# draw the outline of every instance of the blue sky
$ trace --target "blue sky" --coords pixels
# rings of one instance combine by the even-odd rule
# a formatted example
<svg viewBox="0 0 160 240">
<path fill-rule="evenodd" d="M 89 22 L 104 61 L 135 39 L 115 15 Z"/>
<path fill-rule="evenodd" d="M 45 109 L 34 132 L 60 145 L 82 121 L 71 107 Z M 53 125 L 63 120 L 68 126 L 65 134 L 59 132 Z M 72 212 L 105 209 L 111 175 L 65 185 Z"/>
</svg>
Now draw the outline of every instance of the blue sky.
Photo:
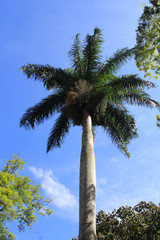
<svg viewBox="0 0 160 240">
<path fill-rule="evenodd" d="M 1 30 L 0 46 L 1 50 L 1 85 L 0 92 L 1 113 L 0 124 L 1 128 L 0 141 L 0 166 L 2 167 L 12 154 L 19 154 L 25 162 L 24 176 L 29 175 L 34 182 L 42 185 L 42 195 L 53 198 L 52 208 L 54 212 L 51 217 L 44 217 L 38 216 L 37 222 L 33 225 L 31 230 L 27 229 L 24 233 L 19 233 L 14 222 L 11 226 L 17 240 L 44 240 L 48 239 L 69 240 L 78 235 L 78 212 L 79 172 L 79 159 L 81 147 L 81 127 L 72 128 L 60 150 L 56 149 L 46 154 L 46 145 L 49 132 L 52 127 L 55 117 L 42 124 L 34 130 L 27 131 L 19 126 L 19 120 L 27 108 L 33 106 L 48 94 L 43 88 L 42 84 L 26 78 L 19 69 L 25 63 L 49 64 L 55 67 L 67 68 L 71 66 L 67 54 L 70 49 L 74 35 L 80 32 L 82 41 L 87 33 L 92 34 L 96 26 L 102 29 L 105 42 L 103 47 L 104 59 L 118 49 L 126 46 L 133 47 L 135 43 L 137 23 L 142 11 L 141 5 L 147 1 L 123 0 L 87 0 L 61 0 L 57 1 L 49 0 L 43 1 L 19 0 L 11 1 L 7 0 L 0 3 L 1 15 L 0 14 Z M 128 107 L 136 119 L 140 136 L 130 144 L 129 149 L 131 156 L 129 160 L 124 157 L 103 132 L 101 128 L 97 131 L 95 145 L 97 184 L 97 211 L 102 209 L 108 213 L 122 205 L 134 205 L 143 200 L 147 201 L 160 202 L 160 131 L 156 126 L 156 115 L 159 111 L 135 107 Z M 120 74 L 137 73 L 143 78 L 143 73 L 138 72 L 133 59 L 121 69 Z M 155 100 L 159 100 L 159 87 L 149 92 Z"/>
</svg>

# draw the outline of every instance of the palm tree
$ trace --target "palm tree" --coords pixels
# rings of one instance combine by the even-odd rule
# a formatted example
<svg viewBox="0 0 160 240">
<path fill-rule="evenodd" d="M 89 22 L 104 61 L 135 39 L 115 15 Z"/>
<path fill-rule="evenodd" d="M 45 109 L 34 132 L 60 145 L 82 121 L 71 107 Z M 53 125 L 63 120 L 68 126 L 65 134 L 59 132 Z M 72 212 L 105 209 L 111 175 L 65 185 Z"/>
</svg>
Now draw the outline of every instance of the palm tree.
<svg viewBox="0 0 160 240">
<path fill-rule="evenodd" d="M 143 89 L 155 87 L 153 83 L 141 79 L 136 75 L 132 75 L 116 76 L 115 74 L 126 61 L 131 58 L 134 53 L 134 49 L 122 48 L 111 57 L 101 64 L 101 49 L 103 41 L 100 29 L 94 28 L 94 35 L 87 35 L 83 45 L 79 38 L 79 34 L 76 35 L 69 55 L 72 61 L 72 69 L 67 69 L 55 68 L 48 65 L 43 65 L 29 64 L 22 66 L 21 70 L 30 78 L 41 81 L 46 89 L 52 92 L 39 103 L 27 110 L 20 121 L 20 125 L 29 128 L 33 128 L 56 113 L 60 113 L 52 128 L 48 139 L 47 152 L 56 147 L 60 147 L 72 124 L 82 126 L 83 130 L 82 139 L 82 145 L 80 163 L 80 168 L 79 217 L 79 240 L 96 240 L 96 187 L 95 164 L 95 160 L 93 142 L 93 127 L 101 126 L 121 151 L 129 158 L 129 153 L 127 149 L 127 144 L 134 138 L 138 136 L 135 120 L 128 112 L 124 104 L 131 104 L 153 108 L 154 107 L 160 107 L 159 103 L 151 99 L 149 95 Z"/>
</svg>

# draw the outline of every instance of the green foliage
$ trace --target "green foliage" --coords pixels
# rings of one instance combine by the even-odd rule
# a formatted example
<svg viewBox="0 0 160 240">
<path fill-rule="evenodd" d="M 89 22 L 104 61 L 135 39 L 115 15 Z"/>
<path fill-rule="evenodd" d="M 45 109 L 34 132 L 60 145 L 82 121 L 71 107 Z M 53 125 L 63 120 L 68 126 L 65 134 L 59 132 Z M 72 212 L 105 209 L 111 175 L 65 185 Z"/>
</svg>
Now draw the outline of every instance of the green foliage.
<svg viewBox="0 0 160 240">
<path fill-rule="evenodd" d="M 64 92 L 62 92 L 58 91 L 57 93 L 49 95 L 48 97 L 43 99 L 40 103 L 37 104 L 33 107 L 28 109 L 21 119 L 20 126 L 26 125 L 24 126 L 27 128 L 34 128 L 36 123 L 36 125 L 37 125 L 41 123 L 45 120 L 50 118 L 56 111 L 60 111 L 61 107 L 63 107 L 65 100 L 65 96 Z"/>
<path fill-rule="evenodd" d="M 147 203 L 143 201 L 133 207 L 128 206 L 124 207 L 120 207 L 118 210 L 114 210 L 111 214 L 107 214 L 101 210 L 97 215 L 97 232 L 98 240 L 154 240 L 160 240 L 160 204 L 158 206 L 151 202 Z"/>
<path fill-rule="evenodd" d="M 133 49 L 123 48 L 118 50 L 117 51 L 117 52 L 112 55 L 109 59 L 107 59 L 106 63 L 102 69 L 101 67 L 100 73 L 101 75 L 106 74 L 110 74 L 110 73 L 112 74 L 117 72 L 124 64 L 125 63 L 129 60 L 130 60 L 134 53 L 134 47 Z"/>
<path fill-rule="evenodd" d="M 61 147 L 60 146 L 60 145 L 63 140 L 65 136 L 68 132 L 69 131 L 70 123 L 69 119 L 62 113 L 59 117 L 54 125 L 52 130 L 51 131 L 48 141 L 47 148 L 47 152 L 52 148 L 56 147 L 57 146 Z"/>
<path fill-rule="evenodd" d="M 82 46 L 81 42 L 79 38 L 79 34 L 77 34 L 73 42 L 71 50 L 69 51 L 69 55 L 72 63 L 72 67 L 76 73 L 81 76 L 82 74 L 82 62 L 81 58 L 82 60 L 81 52 Z"/>
<path fill-rule="evenodd" d="M 70 83 L 70 80 L 72 80 L 72 76 L 69 71 L 65 71 L 60 68 L 55 68 L 48 65 L 27 64 L 27 65 L 22 66 L 22 67 L 20 70 L 24 72 L 27 76 L 28 78 L 32 78 L 35 80 L 39 80 L 42 82 L 43 82 L 44 87 L 48 90 L 50 90 L 54 88 L 60 88 L 64 86 L 67 86 L 67 83 Z"/>
<path fill-rule="evenodd" d="M 16 220 L 19 223 L 17 224 L 19 231 L 24 231 L 26 226 L 32 227 L 31 225 L 36 219 L 35 213 L 37 213 L 44 216 L 49 215 L 53 212 L 46 206 L 50 203 L 51 199 L 45 199 L 41 196 L 40 191 L 40 185 L 33 185 L 33 183 L 29 177 L 24 177 L 20 175 L 17 171 L 23 169 L 24 162 L 17 155 L 13 159 L 9 159 L 7 163 L 4 167 L 0 172 L 0 240 L 10 240 L 15 239 L 14 235 L 10 232 L 7 226 L 7 222 L 11 222 Z"/>
<path fill-rule="evenodd" d="M 60 147 L 72 124 L 82 126 L 83 124 L 83 109 L 86 108 L 92 119 L 93 127 L 102 126 L 105 132 L 109 134 L 112 140 L 125 155 L 129 157 L 127 146 L 133 138 L 137 137 L 138 135 L 135 119 L 129 113 L 125 107 L 125 104 L 132 104 L 151 108 L 155 107 L 160 108 L 159 103 L 151 99 L 149 95 L 143 90 L 156 87 L 153 83 L 140 79 L 137 75 L 133 75 L 116 76 L 117 71 L 134 55 L 134 49 L 123 48 L 114 53 L 112 57 L 101 63 L 102 55 L 102 46 L 103 40 L 101 30 L 95 27 L 93 35 L 87 35 L 83 45 L 80 40 L 78 33 L 73 42 L 72 48 L 69 52 L 72 64 L 72 69 L 57 69 L 48 65 L 42 65 L 30 64 L 22 66 L 21 70 L 26 74 L 28 78 L 33 78 L 42 81 L 46 89 L 52 91 L 50 95 L 34 106 L 28 109 L 20 121 L 20 125 L 29 128 L 34 128 L 36 124 L 38 125 L 58 112 L 59 116 L 51 130 L 47 146 L 47 153 L 51 148 Z"/>
<path fill-rule="evenodd" d="M 151 5 L 149 6 L 145 6 L 143 10 L 143 13 L 139 20 L 139 24 L 137 29 L 137 33 L 135 53 L 135 58 L 137 66 L 138 67 L 140 71 L 144 71 L 146 76 L 154 77 L 156 80 L 160 74 L 160 0 L 149 0 L 149 1 Z"/>
<path fill-rule="evenodd" d="M 160 116 L 158 114 L 157 117 L 157 126 L 160 127 Z"/>
</svg>

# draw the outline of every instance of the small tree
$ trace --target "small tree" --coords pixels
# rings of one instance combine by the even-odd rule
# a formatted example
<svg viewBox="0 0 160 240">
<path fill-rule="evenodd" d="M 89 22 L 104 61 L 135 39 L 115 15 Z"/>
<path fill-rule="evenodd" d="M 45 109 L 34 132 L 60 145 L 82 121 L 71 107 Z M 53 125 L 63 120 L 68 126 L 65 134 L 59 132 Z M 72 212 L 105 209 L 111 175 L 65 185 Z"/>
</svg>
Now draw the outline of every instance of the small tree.
<svg viewBox="0 0 160 240">
<path fill-rule="evenodd" d="M 17 170 L 22 170 L 24 163 L 18 156 L 14 156 L 13 160 L 9 159 L 7 163 L 4 167 L 0 172 L 0 240 L 10 240 L 15 239 L 14 235 L 10 232 L 7 226 L 7 222 L 11 222 L 17 219 L 18 223 L 18 227 L 19 231 L 24 231 L 26 226 L 32 227 L 31 225 L 36 219 L 35 213 L 45 216 L 45 215 L 49 215 L 53 212 L 46 206 L 50 203 L 51 199 L 45 199 L 41 196 L 40 191 L 40 185 L 33 185 L 33 183 L 28 176 L 24 177 L 18 174 Z"/>
</svg>

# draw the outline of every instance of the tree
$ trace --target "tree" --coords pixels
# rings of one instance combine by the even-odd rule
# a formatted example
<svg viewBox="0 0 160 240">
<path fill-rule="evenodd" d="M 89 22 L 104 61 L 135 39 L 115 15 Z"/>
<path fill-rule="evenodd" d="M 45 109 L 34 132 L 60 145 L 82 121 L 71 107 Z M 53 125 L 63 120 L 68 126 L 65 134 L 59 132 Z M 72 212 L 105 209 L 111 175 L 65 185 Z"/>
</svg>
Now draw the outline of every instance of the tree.
<svg viewBox="0 0 160 240">
<path fill-rule="evenodd" d="M 75 125 L 82 126 L 83 130 L 82 137 L 82 144 L 80 164 L 80 177 L 79 236 L 80 240 L 89 240 L 96 239 L 96 190 L 95 161 L 92 128 L 98 126 L 102 126 L 105 132 L 110 135 L 111 139 L 126 156 L 129 157 L 129 153 L 127 149 L 127 144 L 134 138 L 138 136 L 135 120 L 128 112 L 124 104 L 134 104 L 139 106 L 154 107 L 160 107 L 159 103 L 151 99 L 149 95 L 144 92 L 144 88 L 150 88 L 155 87 L 153 83 L 141 79 L 136 75 L 132 75 L 116 76 L 115 74 L 120 68 L 134 53 L 134 49 L 130 49 L 125 48 L 117 51 L 112 57 L 101 63 L 101 49 L 103 41 L 100 29 L 94 28 L 94 35 L 87 35 L 84 44 L 82 45 L 78 34 L 76 35 L 69 55 L 72 61 L 72 69 L 67 69 L 55 68 L 48 65 L 43 65 L 29 64 L 22 66 L 21 70 L 26 74 L 28 78 L 33 78 L 42 81 L 47 90 L 54 91 L 50 95 L 34 106 L 28 109 L 20 121 L 20 125 L 29 128 L 33 128 L 47 119 L 58 111 L 59 115 L 50 133 L 47 146 L 47 152 L 53 148 L 61 146 L 65 136 L 69 131 L 71 124 Z"/>
<path fill-rule="evenodd" d="M 97 215 L 97 230 L 98 240 L 113 240 L 111 239 L 118 240 L 160 240 L 160 203 L 158 206 L 151 202 L 147 203 L 145 201 L 141 201 L 140 203 L 133 207 L 127 206 L 126 207 L 122 206 L 118 210 L 114 210 L 111 214 L 107 214 L 103 211 L 100 211 Z"/>
<path fill-rule="evenodd" d="M 36 219 L 35 213 L 45 216 L 45 215 L 49 215 L 53 212 L 47 207 L 51 200 L 49 199 L 45 199 L 41 196 L 40 191 L 40 185 L 33 185 L 33 184 L 29 177 L 24 177 L 18 174 L 17 170 L 22 170 L 24 163 L 21 159 L 16 156 L 15 155 L 13 159 L 9 159 L 3 170 L 0 171 L 0 240 L 10 240 L 15 239 L 14 235 L 10 232 L 7 226 L 7 222 L 11 222 L 17 219 L 19 231 L 24 231 L 26 226 L 32 227 L 31 225 Z"/>
<path fill-rule="evenodd" d="M 137 30 L 136 45 L 135 58 L 137 66 L 138 67 L 140 71 L 144 71 L 145 72 L 145 76 L 149 76 L 154 77 L 156 80 L 160 74 L 160 21 L 160 0 L 149 0 L 149 1 L 151 5 L 149 6 L 145 6 L 143 10 L 143 13 L 139 20 L 139 24 Z"/>
</svg>

